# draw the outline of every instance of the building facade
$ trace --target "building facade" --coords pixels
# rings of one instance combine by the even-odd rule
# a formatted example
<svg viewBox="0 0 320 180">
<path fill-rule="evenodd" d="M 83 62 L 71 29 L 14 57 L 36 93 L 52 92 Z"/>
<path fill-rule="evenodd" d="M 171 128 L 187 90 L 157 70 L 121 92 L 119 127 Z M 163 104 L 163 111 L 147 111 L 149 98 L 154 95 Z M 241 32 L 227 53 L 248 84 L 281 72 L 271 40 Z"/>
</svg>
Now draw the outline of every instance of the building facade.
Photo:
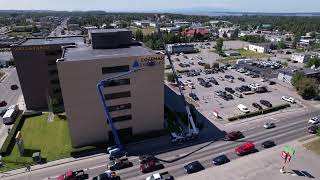
<svg viewBox="0 0 320 180">
<path fill-rule="evenodd" d="M 26 108 L 31 110 L 46 109 L 48 108 L 48 100 L 49 98 L 57 100 L 58 103 L 62 104 L 63 102 L 60 85 L 59 84 L 59 77 L 56 65 L 56 60 L 61 57 L 62 53 L 62 46 L 65 45 L 79 44 L 83 43 L 83 37 L 65 37 L 61 38 L 34 38 L 28 39 L 21 43 L 17 45 L 11 47 L 13 57 L 16 65 L 18 76 L 20 83 L 26 106 Z"/>
<path fill-rule="evenodd" d="M 168 44 L 167 46 L 166 44 L 166 49 L 168 52 L 175 53 L 192 53 L 196 52 L 196 50 L 194 46 L 194 44 Z"/>
<path fill-rule="evenodd" d="M 248 48 L 250 51 L 254 51 L 258 53 L 266 53 L 270 51 L 270 44 L 250 44 Z"/>
<path fill-rule="evenodd" d="M 163 120 L 164 112 L 164 55 L 158 54 L 151 50 L 140 46 L 133 46 L 129 44 L 125 47 L 123 43 L 114 43 L 122 46 L 105 49 L 95 48 L 95 40 L 91 40 L 93 45 L 85 45 L 72 48 L 66 48 L 63 56 L 57 63 L 59 73 L 60 83 L 70 130 L 71 139 L 73 147 L 78 147 L 108 141 L 113 141 L 113 134 L 105 116 L 104 110 L 97 91 L 96 86 L 99 81 L 105 79 L 127 72 L 132 69 L 133 63 L 138 63 L 141 68 L 141 70 L 120 78 L 110 81 L 104 86 L 103 91 L 107 105 L 116 129 L 122 141 L 136 135 L 160 130 L 164 128 Z M 95 33 L 106 34 L 102 37 L 108 37 L 109 30 L 101 30 Z M 132 32 L 127 32 L 129 37 Z M 111 33 L 117 33 L 114 29 Z M 124 33 L 123 29 L 118 31 Z M 105 38 L 105 42 L 109 42 Z M 107 45 L 104 47 L 111 47 Z"/>
</svg>

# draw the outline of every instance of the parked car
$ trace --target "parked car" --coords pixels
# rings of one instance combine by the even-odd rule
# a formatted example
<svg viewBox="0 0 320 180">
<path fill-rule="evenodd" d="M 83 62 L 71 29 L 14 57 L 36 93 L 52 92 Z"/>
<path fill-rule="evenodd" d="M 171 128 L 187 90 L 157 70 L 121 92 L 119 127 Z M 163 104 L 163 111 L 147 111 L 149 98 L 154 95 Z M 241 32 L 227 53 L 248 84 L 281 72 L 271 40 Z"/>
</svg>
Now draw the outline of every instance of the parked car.
<svg viewBox="0 0 320 180">
<path fill-rule="evenodd" d="M 275 124 L 271 122 L 268 122 L 262 126 L 266 129 L 276 128 L 275 127 L 277 126 Z"/>
<path fill-rule="evenodd" d="M 243 98 L 243 95 L 241 93 L 237 92 L 236 91 L 233 95 L 239 98 Z"/>
<path fill-rule="evenodd" d="M 269 85 L 275 85 L 276 83 L 277 82 L 271 81 L 269 81 Z"/>
<path fill-rule="evenodd" d="M 222 81 L 224 81 L 224 78 L 221 76 L 219 76 L 218 79 Z"/>
<path fill-rule="evenodd" d="M 192 84 L 188 84 L 188 87 L 191 89 L 195 89 L 195 86 Z"/>
<path fill-rule="evenodd" d="M 226 134 L 225 136 L 225 140 L 232 141 L 240 139 L 244 137 L 244 135 L 239 131 L 233 131 L 231 132 Z"/>
<path fill-rule="evenodd" d="M 294 98 L 286 96 L 282 96 L 281 99 L 283 100 L 291 103 L 294 104 L 295 102 Z"/>
<path fill-rule="evenodd" d="M 229 87 L 226 87 L 225 90 L 226 91 L 232 94 L 236 92 L 231 88 Z"/>
<path fill-rule="evenodd" d="M 264 109 L 262 107 L 262 106 L 257 103 L 252 103 L 252 106 L 260 110 Z"/>
<path fill-rule="evenodd" d="M 17 90 L 18 89 L 18 85 L 14 84 L 15 85 L 11 85 L 11 90 Z"/>
<path fill-rule="evenodd" d="M 249 113 L 251 111 L 247 108 L 249 107 L 244 106 L 243 104 L 239 104 L 237 107 L 241 112 L 245 113 Z"/>
<path fill-rule="evenodd" d="M 310 126 L 308 129 L 308 132 L 311 134 L 316 134 L 317 132 L 320 128 L 319 126 L 313 125 L 314 126 Z"/>
<path fill-rule="evenodd" d="M 260 103 L 265 106 L 269 108 L 273 107 L 272 106 L 272 105 L 269 101 L 265 100 L 260 100 Z"/>
<path fill-rule="evenodd" d="M 200 162 L 199 161 L 195 161 L 193 162 L 192 162 L 184 166 L 185 171 L 189 174 L 198 172 L 202 170 L 204 170 L 204 168 Z"/>
<path fill-rule="evenodd" d="M 199 100 L 198 96 L 194 93 L 190 92 L 192 93 L 189 93 L 189 95 L 193 100 L 198 101 Z"/>
<path fill-rule="evenodd" d="M 231 100 L 234 99 L 232 95 L 231 94 L 227 94 L 226 96 L 227 100 Z"/>
<path fill-rule="evenodd" d="M 254 152 L 256 149 L 254 144 L 252 143 L 247 143 L 243 145 L 242 145 L 235 149 L 236 154 L 240 156 L 248 154 Z"/>
<path fill-rule="evenodd" d="M 318 124 L 319 123 L 319 119 L 316 117 L 311 118 L 308 122 L 308 123 L 314 124 Z"/>
<path fill-rule="evenodd" d="M 238 77 L 238 81 L 239 80 L 243 82 L 245 82 L 245 79 L 241 77 Z"/>
<path fill-rule="evenodd" d="M 0 107 L 4 107 L 7 106 L 7 102 L 5 101 L 1 101 L 0 103 Z"/>
<path fill-rule="evenodd" d="M 274 141 L 268 140 L 266 141 L 264 141 L 261 146 L 264 148 L 270 148 L 275 146 L 276 145 Z"/>
<path fill-rule="evenodd" d="M 223 154 L 224 155 L 221 155 L 217 157 L 215 157 L 212 161 L 214 165 L 220 165 L 230 162 L 230 160 L 227 156 Z"/>
<path fill-rule="evenodd" d="M 236 86 L 235 91 L 241 92 L 239 93 L 243 92 L 243 89 L 241 87 L 237 87 Z"/>
</svg>

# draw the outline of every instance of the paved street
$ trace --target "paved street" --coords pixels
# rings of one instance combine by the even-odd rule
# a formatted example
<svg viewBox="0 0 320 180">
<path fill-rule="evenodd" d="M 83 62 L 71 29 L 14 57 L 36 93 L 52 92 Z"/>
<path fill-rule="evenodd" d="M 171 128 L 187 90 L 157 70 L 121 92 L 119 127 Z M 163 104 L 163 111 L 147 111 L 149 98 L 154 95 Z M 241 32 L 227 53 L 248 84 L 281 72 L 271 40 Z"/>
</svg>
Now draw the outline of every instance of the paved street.
<svg viewBox="0 0 320 180">
<path fill-rule="evenodd" d="M 182 167 L 189 162 L 196 160 L 198 160 L 207 168 L 212 167 L 212 158 L 222 153 L 226 154 L 233 160 L 239 158 L 234 154 L 234 149 L 238 146 L 246 142 L 251 141 L 255 143 L 259 151 L 264 151 L 260 146 L 263 141 L 270 139 L 275 141 L 279 145 L 296 139 L 308 135 L 307 130 L 307 122 L 308 118 L 317 115 L 320 111 L 310 111 L 302 110 L 297 112 L 293 112 L 285 117 L 279 115 L 279 120 L 276 115 L 270 119 L 270 117 L 261 118 L 253 122 L 247 122 L 245 126 L 238 126 L 239 122 L 232 125 L 227 125 L 225 129 L 232 130 L 243 130 L 243 132 L 246 137 L 236 142 L 226 142 L 222 140 L 216 140 L 212 141 L 213 137 L 209 135 L 213 133 L 211 127 L 205 128 L 201 134 L 202 140 L 206 141 L 206 142 L 195 145 L 190 144 L 188 147 L 169 152 L 159 154 L 157 157 L 162 160 L 165 167 L 165 169 L 160 171 L 169 171 L 175 178 L 186 176 Z M 65 164 L 58 166 L 53 166 L 45 169 L 41 169 L 26 173 L 21 172 L 22 174 L 6 178 L 4 179 L 46 179 L 49 177 L 54 180 L 58 175 L 62 174 L 67 170 L 71 170 L 84 169 L 91 177 L 99 174 L 103 172 L 107 169 L 107 155 L 102 155 L 97 157 L 87 159 Z M 118 172 L 122 179 L 144 179 L 152 173 L 142 174 L 138 169 L 138 159 L 135 155 L 128 158 L 133 162 L 134 167 L 122 170 Z M 139 151 L 153 152 L 157 150 L 156 147 L 157 144 L 163 148 L 164 146 L 171 147 L 170 143 L 166 144 L 164 139 L 160 142 L 156 140 L 142 143 L 132 144 L 128 150 L 133 153 Z M 262 126 L 266 121 L 272 121 L 276 122 L 277 127 L 266 131 Z M 13 172 L 8 172 L 8 175 Z"/>
<path fill-rule="evenodd" d="M 2 69 L 6 72 L 6 76 L 0 84 L 0 101 L 4 100 L 8 103 L 7 106 L 3 107 L 0 107 L 0 111 L 11 106 L 12 105 L 19 103 L 23 103 L 23 98 L 17 73 L 15 68 L 4 68 L 6 69 Z M 7 136 L 8 127 L 6 127 L 3 123 L 1 118 L 0 125 L 0 147 L 1 147 L 4 141 Z M 10 86 L 14 84 L 16 84 L 20 87 L 16 90 L 11 90 Z"/>
<path fill-rule="evenodd" d="M 319 169 L 320 163 L 318 160 L 319 156 L 303 148 L 301 143 L 297 141 L 286 143 L 286 144 L 294 148 L 296 152 L 291 161 L 286 167 L 287 174 L 282 174 L 278 171 L 283 164 L 283 160 L 280 156 L 284 146 L 279 146 L 262 152 L 246 156 L 247 157 L 240 158 L 222 166 L 217 166 L 192 175 L 182 177 L 177 179 L 190 180 L 196 179 L 199 180 L 205 180 L 215 178 L 213 179 L 226 180 L 234 179 L 247 180 L 257 180 L 255 179 L 264 180 L 276 179 L 279 180 L 289 180 L 312 179 L 320 179 L 320 174 Z M 225 172 L 232 172 L 233 173 L 227 173 Z"/>
</svg>

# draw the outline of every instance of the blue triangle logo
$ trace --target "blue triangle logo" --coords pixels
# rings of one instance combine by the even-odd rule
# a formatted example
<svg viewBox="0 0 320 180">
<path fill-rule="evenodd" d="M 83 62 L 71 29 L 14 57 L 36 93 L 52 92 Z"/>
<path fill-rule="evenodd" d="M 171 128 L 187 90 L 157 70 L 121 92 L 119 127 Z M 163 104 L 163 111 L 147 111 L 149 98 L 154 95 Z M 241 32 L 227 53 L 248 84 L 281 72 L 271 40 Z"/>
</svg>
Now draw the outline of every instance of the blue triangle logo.
<svg viewBox="0 0 320 180">
<path fill-rule="evenodd" d="M 131 66 L 134 68 L 139 68 L 140 66 L 138 62 L 139 61 L 134 61 L 133 65 Z"/>
</svg>

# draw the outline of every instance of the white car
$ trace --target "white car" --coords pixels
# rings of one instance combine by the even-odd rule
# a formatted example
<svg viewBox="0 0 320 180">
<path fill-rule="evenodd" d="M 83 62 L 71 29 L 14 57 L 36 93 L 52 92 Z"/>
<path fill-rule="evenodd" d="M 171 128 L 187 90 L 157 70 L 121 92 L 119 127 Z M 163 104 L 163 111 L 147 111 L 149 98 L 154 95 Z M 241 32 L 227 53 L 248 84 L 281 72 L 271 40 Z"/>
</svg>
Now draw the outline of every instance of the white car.
<svg viewBox="0 0 320 180">
<path fill-rule="evenodd" d="M 224 81 L 224 78 L 221 76 L 219 76 L 218 79 L 222 81 Z"/>
<path fill-rule="evenodd" d="M 283 100 L 291 103 L 294 104 L 295 102 L 294 98 L 285 96 L 282 96 L 281 99 Z"/>
<path fill-rule="evenodd" d="M 308 122 L 308 123 L 314 124 L 318 124 L 319 123 L 319 119 L 316 117 L 311 118 Z"/>
<path fill-rule="evenodd" d="M 195 86 L 192 84 L 188 84 L 188 87 L 192 89 L 195 89 Z"/>
<path fill-rule="evenodd" d="M 188 83 L 186 84 L 189 84 L 193 85 L 193 82 L 190 80 L 185 81 Z"/>
<path fill-rule="evenodd" d="M 189 84 L 187 81 L 182 82 L 183 85 L 186 86 Z"/>
</svg>

